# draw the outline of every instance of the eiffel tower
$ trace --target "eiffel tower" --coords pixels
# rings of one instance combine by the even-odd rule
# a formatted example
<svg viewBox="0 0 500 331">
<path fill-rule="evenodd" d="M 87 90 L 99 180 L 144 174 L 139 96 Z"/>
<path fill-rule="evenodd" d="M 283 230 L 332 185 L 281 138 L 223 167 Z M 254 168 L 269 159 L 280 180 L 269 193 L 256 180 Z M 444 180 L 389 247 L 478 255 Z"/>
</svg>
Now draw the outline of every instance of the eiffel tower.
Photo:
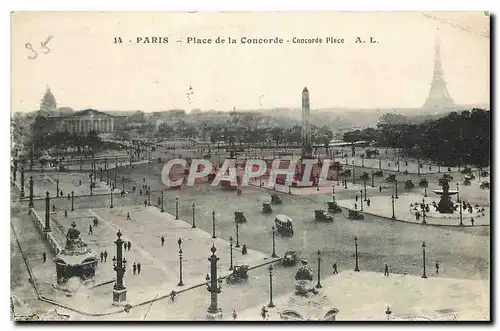
<svg viewBox="0 0 500 331">
<path fill-rule="evenodd" d="M 429 94 L 422 108 L 423 109 L 431 109 L 442 110 L 446 108 L 454 107 L 456 105 L 454 101 L 451 97 L 447 89 L 442 65 L 441 61 L 440 44 L 440 40 L 438 35 L 436 38 L 434 66 L 433 78 L 431 84 Z"/>
</svg>

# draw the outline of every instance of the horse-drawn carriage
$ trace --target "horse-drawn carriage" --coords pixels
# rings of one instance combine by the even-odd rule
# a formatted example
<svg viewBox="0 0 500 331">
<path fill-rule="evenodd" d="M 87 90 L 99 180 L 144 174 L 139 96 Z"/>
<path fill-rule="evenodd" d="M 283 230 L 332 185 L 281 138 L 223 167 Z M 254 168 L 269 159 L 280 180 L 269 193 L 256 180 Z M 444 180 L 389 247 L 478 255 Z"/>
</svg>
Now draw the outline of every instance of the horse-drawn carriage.
<svg viewBox="0 0 500 331">
<path fill-rule="evenodd" d="M 270 205 L 270 203 L 263 203 L 262 206 L 262 211 L 265 215 L 266 214 L 272 213 L 272 209 Z"/>
<path fill-rule="evenodd" d="M 238 223 L 245 223 L 247 222 L 246 218 L 243 214 L 243 212 L 241 212 L 237 211 L 239 212 L 234 212 L 235 218 L 235 222 Z"/>
<path fill-rule="evenodd" d="M 333 217 L 329 215 L 326 214 L 324 210 L 315 210 L 315 221 L 324 222 L 333 222 Z"/>
<path fill-rule="evenodd" d="M 242 281 L 246 281 L 248 278 L 248 270 L 249 266 L 247 265 L 243 265 L 239 266 L 234 266 L 233 268 L 233 272 L 228 276 L 226 278 L 227 283 L 232 284 Z"/>
<path fill-rule="evenodd" d="M 359 220 L 364 220 L 364 215 L 358 211 L 356 210 L 349 210 L 348 215 L 348 219 Z"/>
<path fill-rule="evenodd" d="M 286 266 L 295 266 L 298 260 L 298 252 L 296 251 L 286 251 L 282 260 L 283 265 Z"/>
<path fill-rule="evenodd" d="M 282 204 L 282 201 L 278 194 L 272 194 L 271 197 L 271 204 Z"/>
<path fill-rule="evenodd" d="M 277 232 L 284 236 L 293 236 L 294 232 L 292 223 L 291 219 L 287 216 L 282 214 L 278 214 L 275 218 L 275 222 L 276 230 Z"/>
<path fill-rule="evenodd" d="M 338 205 L 336 201 L 329 201 L 327 202 L 328 206 L 328 211 L 332 213 L 338 213 L 342 212 L 342 210 Z"/>
<path fill-rule="evenodd" d="M 396 182 L 396 176 L 395 174 L 391 174 L 386 178 L 386 182 L 388 183 L 392 183 Z"/>
</svg>

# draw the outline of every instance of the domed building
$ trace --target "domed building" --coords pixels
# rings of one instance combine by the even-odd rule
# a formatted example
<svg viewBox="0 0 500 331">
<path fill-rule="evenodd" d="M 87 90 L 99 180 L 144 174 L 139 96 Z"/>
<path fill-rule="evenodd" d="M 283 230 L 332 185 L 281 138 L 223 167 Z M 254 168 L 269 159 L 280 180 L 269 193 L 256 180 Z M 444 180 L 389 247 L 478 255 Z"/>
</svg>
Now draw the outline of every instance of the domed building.
<svg viewBox="0 0 500 331">
<path fill-rule="evenodd" d="M 45 112 L 52 112 L 57 111 L 57 104 L 56 100 L 49 87 L 47 86 L 46 85 L 46 90 L 44 95 L 41 101 L 40 107 L 40 111 Z"/>
</svg>

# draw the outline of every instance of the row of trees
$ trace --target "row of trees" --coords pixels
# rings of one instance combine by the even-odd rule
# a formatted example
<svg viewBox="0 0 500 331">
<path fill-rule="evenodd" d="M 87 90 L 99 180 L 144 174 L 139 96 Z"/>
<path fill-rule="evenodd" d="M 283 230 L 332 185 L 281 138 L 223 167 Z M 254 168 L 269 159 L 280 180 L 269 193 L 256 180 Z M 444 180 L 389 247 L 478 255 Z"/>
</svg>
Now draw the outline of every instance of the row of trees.
<svg viewBox="0 0 500 331">
<path fill-rule="evenodd" d="M 379 123 L 377 130 L 372 128 L 350 132 L 344 135 L 344 141 L 355 141 L 364 140 L 372 142 L 376 145 L 397 148 L 407 155 L 412 157 L 429 158 L 444 165 L 456 165 L 471 164 L 481 166 L 489 165 L 490 159 L 490 144 L 491 134 L 490 129 L 491 123 L 490 112 L 479 108 L 459 113 L 453 112 L 444 117 L 434 120 L 429 120 L 419 124 L 410 124 L 406 123 L 396 124 Z"/>
</svg>

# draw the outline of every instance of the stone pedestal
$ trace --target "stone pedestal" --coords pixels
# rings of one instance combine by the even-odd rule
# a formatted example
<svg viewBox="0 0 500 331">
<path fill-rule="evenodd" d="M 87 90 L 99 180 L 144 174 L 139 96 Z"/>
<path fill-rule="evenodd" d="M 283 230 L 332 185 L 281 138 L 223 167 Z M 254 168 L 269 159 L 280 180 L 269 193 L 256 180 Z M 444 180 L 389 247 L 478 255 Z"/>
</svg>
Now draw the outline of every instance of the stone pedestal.
<svg viewBox="0 0 500 331">
<path fill-rule="evenodd" d="M 219 307 L 218 312 L 214 313 L 207 313 L 207 317 L 206 315 L 207 320 L 215 321 L 216 320 L 221 320 L 223 316 L 222 311 Z"/>
<path fill-rule="evenodd" d="M 335 320 L 338 310 L 331 305 L 331 302 L 326 294 L 320 290 L 317 294 L 309 293 L 305 296 L 297 295 L 291 295 L 288 300 L 287 304 L 283 306 L 287 308 L 278 312 L 282 320 L 301 320 L 330 321 Z"/>
<path fill-rule="evenodd" d="M 113 304 L 116 304 L 126 302 L 126 297 L 127 289 L 123 289 L 119 290 L 113 289 Z"/>
</svg>

